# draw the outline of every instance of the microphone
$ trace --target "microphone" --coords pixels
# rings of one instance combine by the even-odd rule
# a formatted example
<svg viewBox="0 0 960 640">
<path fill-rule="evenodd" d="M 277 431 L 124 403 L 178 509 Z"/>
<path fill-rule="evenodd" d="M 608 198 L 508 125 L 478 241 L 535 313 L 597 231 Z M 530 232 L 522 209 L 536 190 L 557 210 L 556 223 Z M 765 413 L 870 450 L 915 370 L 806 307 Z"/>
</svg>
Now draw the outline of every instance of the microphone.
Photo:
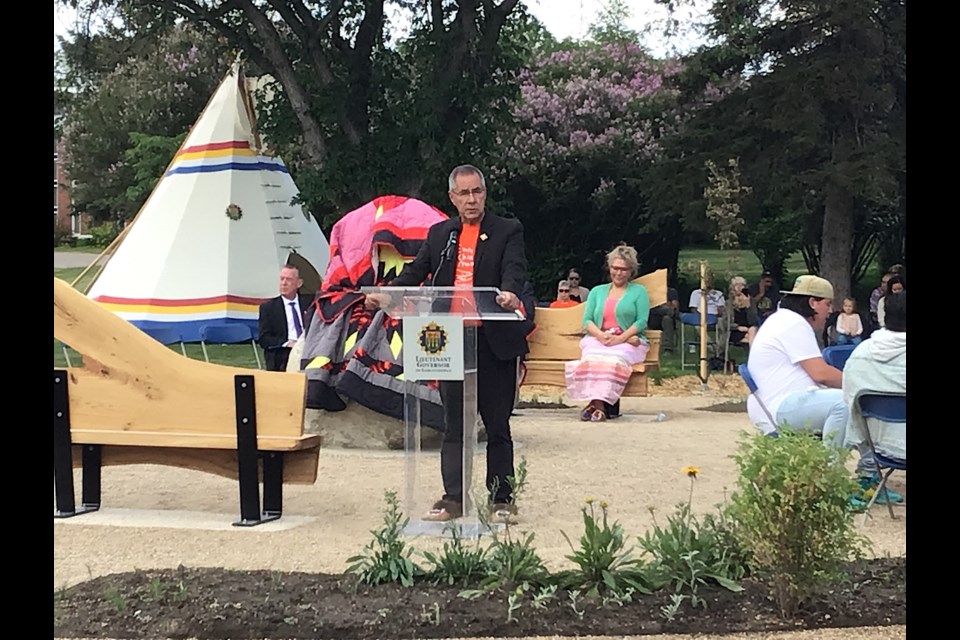
<svg viewBox="0 0 960 640">
<path fill-rule="evenodd" d="M 458 236 L 459 235 L 458 230 L 454 229 L 450 232 L 447 244 L 441 253 L 439 261 L 436 269 L 432 275 L 431 282 L 431 286 L 435 286 L 436 279 L 444 264 L 445 264 L 455 259 L 454 258 Z"/>
<path fill-rule="evenodd" d="M 444 251 L 446 261 L 449 262 L 454 259 L 455 252 L 458 239 L 458 230 L 455 229 L 450 232 L 448 242 Z"/>
</svg>

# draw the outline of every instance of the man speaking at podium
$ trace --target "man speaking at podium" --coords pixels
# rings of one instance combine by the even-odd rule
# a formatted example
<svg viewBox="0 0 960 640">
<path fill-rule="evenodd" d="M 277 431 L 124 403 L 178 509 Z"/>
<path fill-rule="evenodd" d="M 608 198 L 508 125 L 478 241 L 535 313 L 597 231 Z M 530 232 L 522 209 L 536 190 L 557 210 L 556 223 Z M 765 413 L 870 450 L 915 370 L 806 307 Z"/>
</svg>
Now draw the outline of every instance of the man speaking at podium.
<svg viewBox="0 0 960 640">
<path fill-rule="evenodd" d="M 469 164 L 454 168 L 448 179 L 449 197 L 460 215 L 433 225 L 415 258 L 389 286 L 418 286 L 431 276 L 433 286 L 495 287 L 502 290 L 496 301 L 503 309 L 525 311 L 518 296 L 528 278 L 522 225 L 519 221 L 485 213 L 486 187 L 482 172 Z M 492 321 L 481 324 L 477 333 L 477 377 L 478 409 L 488 434 L 486 484 L 490 501 L 491 521 L 507 520 L 516 510 L 508 477 L 514 477 L 513 445 L 509 420 L 516 392 L 518 358 L 528 351 L 526 337 L 531 327 L 529 322 Z M 462 516 L 463 382 L 441 380 L 440 389 L 444 411 L 445 433 L 441 451 L 441 472 L 445 495 L 423 519 L 443 521 Z M 377 306 L 377 301 L 368 301 L 368 305 Z"/>
</svg>

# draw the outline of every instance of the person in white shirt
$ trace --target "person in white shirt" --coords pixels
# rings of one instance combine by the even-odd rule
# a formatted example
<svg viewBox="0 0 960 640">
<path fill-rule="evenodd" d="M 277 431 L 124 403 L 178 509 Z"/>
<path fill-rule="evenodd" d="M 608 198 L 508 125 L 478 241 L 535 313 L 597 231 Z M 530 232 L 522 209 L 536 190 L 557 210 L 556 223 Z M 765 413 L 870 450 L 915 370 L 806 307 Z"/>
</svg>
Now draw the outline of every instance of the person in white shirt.
<svg viewBox="0 0 960 640">
<path fill-rule="evenodd" d="M 832 313 L 833 287 L 829 281 L 813 275 L 798 276 L 792 290 L 782 292 L 779 309 L 761 325 L 751 345 L 747 366 L 758 388 L 747 400 L 749 418 L 763 433 L 773 434 L 784 425 L 792 429 L 820 433 L 825 444 L 840 449 L 843 445 L 850 412 L 841 392 L 842 372 L 824 362 L 816 337 L 817 332 L 822 332 L 827 318 Z M 857 465 L 858 472 L 866 474 L 874 468 L 873 457 L 867 445 L 859 444 L 860 458 Z M 759 402 L 767 407 L 777 423 L 771 425 Z"/>
<path fill-rule="evenodd" d="M 722 292 L 715 289 L 710 289 L 707 294 L 706 302 L 707 314 L 719 317 L 725 312 L 725 300 Z M 688 306 L 691 312 L 699 313 L 702 293 L 700 289 L 696 289 L 691 292 Z"/>
</svg>

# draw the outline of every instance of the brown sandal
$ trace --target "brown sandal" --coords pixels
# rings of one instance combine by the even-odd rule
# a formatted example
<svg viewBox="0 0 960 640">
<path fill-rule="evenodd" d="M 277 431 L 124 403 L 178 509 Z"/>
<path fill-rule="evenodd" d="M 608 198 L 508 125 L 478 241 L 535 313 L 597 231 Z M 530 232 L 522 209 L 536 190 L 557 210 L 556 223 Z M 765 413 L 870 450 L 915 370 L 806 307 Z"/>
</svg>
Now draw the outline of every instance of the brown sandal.
<svg viewBox="0 0 960 640">
<path fill-rule="evenodd" d="M 457 518 L 462 517 L 462 504 L 454 501 L 441 499 L 436 502 L 428 513 L 421 518 L 425 521 L 434 521 L 445 522 Z"/>
<path fill-rule="evenodd" d="M 606 412 L 602 409 L 595 409 L 592 413 L 590 419 L 591 422 L 599 422 L 606 421 L 607 417 Z"/>
</svg>

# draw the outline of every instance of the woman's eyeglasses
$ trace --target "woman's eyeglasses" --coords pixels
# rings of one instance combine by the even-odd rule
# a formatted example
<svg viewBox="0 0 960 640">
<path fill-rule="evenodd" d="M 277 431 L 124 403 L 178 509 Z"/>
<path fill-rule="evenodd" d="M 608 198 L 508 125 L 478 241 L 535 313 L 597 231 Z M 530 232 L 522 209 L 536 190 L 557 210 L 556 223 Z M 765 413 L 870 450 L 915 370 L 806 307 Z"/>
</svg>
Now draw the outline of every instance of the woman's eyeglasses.
<svg viewBox="0 0 960 640">
<path fill-rule="evenodd" d="M 558 292 L 561 293 L 569 293 L 570 291 L 570 289 L 558 289 Z"/>
<path fill-rule="evenodd" d="M 630 271 L 630 267 L 611 266 L 609 267 L 611 271 L 626 272 Z"/>
</svg>

